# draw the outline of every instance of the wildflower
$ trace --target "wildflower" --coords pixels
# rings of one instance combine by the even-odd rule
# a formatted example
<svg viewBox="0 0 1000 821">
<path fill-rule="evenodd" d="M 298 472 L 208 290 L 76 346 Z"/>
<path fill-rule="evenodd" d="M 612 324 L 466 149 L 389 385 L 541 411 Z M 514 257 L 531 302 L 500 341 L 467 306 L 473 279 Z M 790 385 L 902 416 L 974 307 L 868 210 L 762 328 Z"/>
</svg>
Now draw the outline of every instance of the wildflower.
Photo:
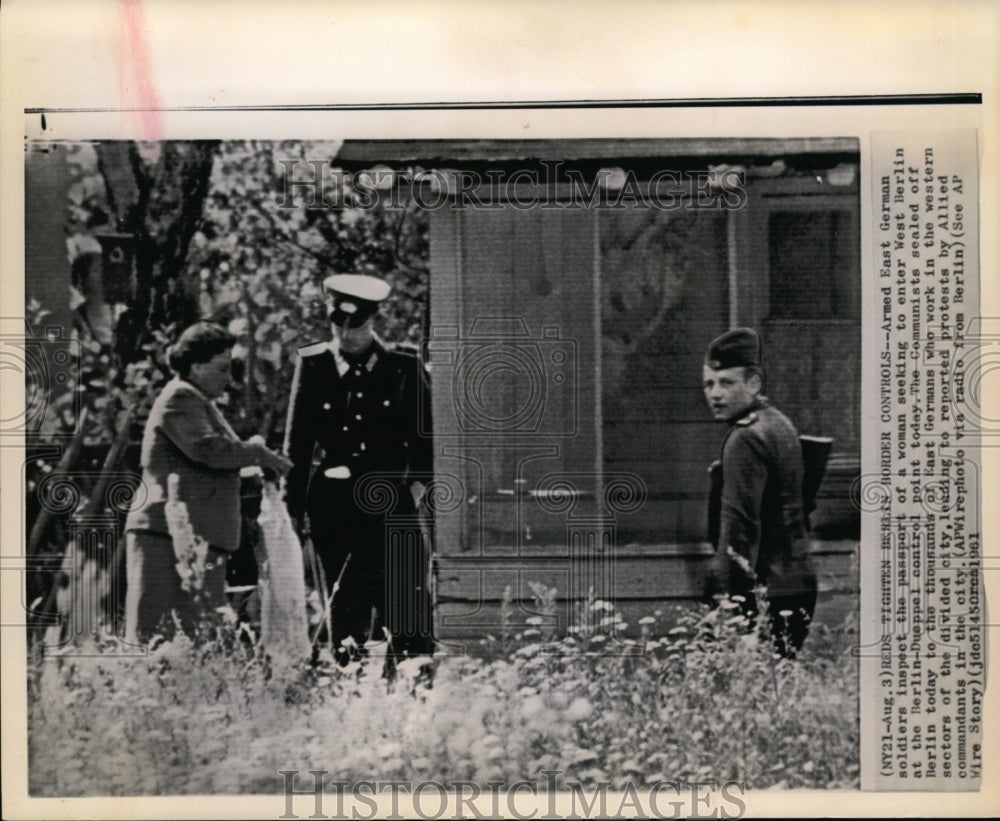
<svg viewBox="0 0 1000 821">
<path fill-rule="evenodd" d="M 574 745 L 569 745 L 562 749 L 562 756 L 563 760 L 571 764 L 577 764 L 595 760 L 599 758 L 598 754 L 591 750 L 578 747 Z"/>
<path fill-rule="evenodd" d="M 640 618 L 638 623 L 641 625 L 651 625 L 655 623 L 656 619 L 651 616 L 647 616 Z"/>
<path fill-rule="evenodd" d="M 427 660 L 417 657 L 410 657 L 398 662 L 396 667 L 397 675 L 405 679 L 415 679 L 421 672 Z"/>
<path fill-rule="evenodd" d="M 588 700 L 582 697 L 576 697 L 570 704 L 566 711 L 567 716 L 572 720 L 583 720 L 590 717 L 592 713 L 592 706 Z"/>
<path fill-rule="evenodd" d="M 599 783 L 607 780 L 607 774 L 602 768 L 594 767 L 579 773 L 579 780 L 585 783 L 593 781 Z"/>
<path fill-rule="evenodd" d="M 541 645 L 535 643 L 527 645 L 520 648 L 516 651 L 515 656 L 521 658 L 529 658 L 538 654 L 541 649 Z"/>
<path fill-rule="evenodd" d="M 197 593 L 203 589 L 208 544 L 205 539 L 195 533 L 190 521 L 186 504 L 179 498 L 179 476 L 171 473 L 168 478 L 168 500 L 165 504 L 164 511 L 177 562 L 175 566 L 181 579 L 181 587 L 186 592 Z"/>
<path fill-rule="evenodd" d="M 150 661 L 164 661 L 176 664 L 187 661 L 192 645 L 190 638 L 183 633 L 179 633 L 170 641 L 163 641 L 150 651 L 149 656 Z"/>
<path fill-rule="evenodd" d="M 394 742 L 389 742 L 381 745 L 378 749 L 378 754 L 383 758 L 387 758 L 399 754 L 401 750 L 401 744 Z"/>
<path fill-rule="evenodd" d="M 522 709 L 525 715 L 530 716 L 534 716 L 540 713 L 544 708 L 544 702 L 541 696 L 533 695 L 524 699 L 522 706 Z"/>
<path fill-rule="evenodd" d="M 226 604 L 216 608 L 216 612 L 220 615 L 224 623 L 230 627 L 235 628 L 238 621 L 238 615 L 230 605 Z"/>
</svg>

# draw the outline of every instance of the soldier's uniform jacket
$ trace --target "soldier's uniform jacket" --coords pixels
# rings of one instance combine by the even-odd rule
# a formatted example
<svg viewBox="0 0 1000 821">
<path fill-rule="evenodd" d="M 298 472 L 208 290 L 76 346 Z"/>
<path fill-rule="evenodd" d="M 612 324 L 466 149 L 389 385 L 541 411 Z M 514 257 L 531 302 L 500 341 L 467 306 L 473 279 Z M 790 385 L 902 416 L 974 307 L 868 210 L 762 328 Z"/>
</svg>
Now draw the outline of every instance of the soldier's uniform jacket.
<svg viewBox="0 0 1000 821">
<path fill-rule="evenodd" d="M 371 472 L 395 474 L 401 484 L 411 481 L 415 472 L 424 483 L 432 469 L 432 446 L 430 436 L 430 399 L 426 373 L 415 353 L 402 350 L 389 350 L 379 339 L 358 359 L 337 351 L 336 343 L 321 343 L 301 348 L 291 391 L 285 451 L 295 465 L 287 478 L 287 505 L 292 516 L 301 516 L 305 509 L 314 446 L 318 444 L 324 453 L 318 471 L 347 467 L 354 481 Z"/>
<path fill-rule="evenodd" d="M 719 540 L 720 553 L 731 549 L 746 560 L 757 581 L 766 584 L 772 596 L 804 593 L 816 590 L 816 578 L 809 552 L 802 497 L 803 477 L 802 451 L 797 432 L 791 421 L 761 396 L 742 416 L 732 422 L 722 447 L 722 495 Z"/>
</svg>

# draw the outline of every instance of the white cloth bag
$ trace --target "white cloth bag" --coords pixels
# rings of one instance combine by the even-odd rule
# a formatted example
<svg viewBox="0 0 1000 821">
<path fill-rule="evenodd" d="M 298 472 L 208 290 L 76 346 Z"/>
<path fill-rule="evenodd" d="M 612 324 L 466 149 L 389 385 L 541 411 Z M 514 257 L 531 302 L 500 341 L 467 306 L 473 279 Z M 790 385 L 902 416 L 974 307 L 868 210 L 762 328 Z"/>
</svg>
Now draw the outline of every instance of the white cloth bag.
<svg viewBox="0 0 1000 821">
<path fill-rule="evenodd" d="M 302 549 L 289 514 L 274 482 L 264 481 L 259 519 L 260 541 L 256 548 L 261 606 L 261 643 L 275 662 L 291 664 L 311 658 L 311 645 L 309 639 Z"/>
</svg>

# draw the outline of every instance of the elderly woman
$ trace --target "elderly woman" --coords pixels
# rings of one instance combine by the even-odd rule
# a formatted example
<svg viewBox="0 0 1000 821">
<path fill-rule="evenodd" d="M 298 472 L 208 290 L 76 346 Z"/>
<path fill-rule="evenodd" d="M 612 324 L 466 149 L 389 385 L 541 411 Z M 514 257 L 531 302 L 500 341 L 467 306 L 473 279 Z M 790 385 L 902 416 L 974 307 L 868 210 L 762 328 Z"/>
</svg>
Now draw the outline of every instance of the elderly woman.
<svg viewBox="0 0 1000 821">
<path fill-rule="evenodd" d="M 126 640 L 138 643 L 146 641 L 157 631 L 171 632 L 174 612 L 186 630 L 192 629 L 203 614 L 194 596 L 183 589 L 167 521 L 168 477 L 177 475 L 179 500 L 185 503 L 192 531 L 209 545 L 199 604 L 206 612 L 224 604 L 227 556 L 238 548 L 240 533 L 240 468 L 257 465 L 283 475 L 292 465 L 286 458 L 258 443 L 241 441 L 214 404 L 231 380 L 231 350 L 236 340 L 227 330 L 213 323 L 199 322 L 184 330 L 170 352 L 169 362 L 176 375 L 154 401 L 144 433 L 141 454 L 143 492 L 138 493 L 126 522 L 127 546 Z"/>
</svg>

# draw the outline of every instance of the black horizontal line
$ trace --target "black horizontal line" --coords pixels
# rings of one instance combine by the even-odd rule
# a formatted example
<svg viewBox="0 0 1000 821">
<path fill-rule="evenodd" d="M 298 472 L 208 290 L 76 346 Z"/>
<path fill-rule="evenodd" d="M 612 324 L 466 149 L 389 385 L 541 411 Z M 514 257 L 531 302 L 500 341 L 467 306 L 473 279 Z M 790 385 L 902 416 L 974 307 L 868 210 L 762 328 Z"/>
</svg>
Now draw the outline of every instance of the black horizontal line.
<svg viewBox="0 0 1000 821">
<path fill-rule="evenodd" d="M 612 109 L 740 107 L 876 106 L 897 105 L 982 105 L 982 94 L 977 92 L 957 93 L 817 96 L 671 98 L 651 99 L 643 98 L 602 100 L 598 99 L 494 101 L 439 101 L 433 102 L 301 104 L 210 106 L 142 107 L 121 108 L 105 107 L 33 107 L 24 109 L 25 114 L 60 113 L 147 112 L 208 112 L 261 111 L 284 112 L 337 111 L 502 110 L 525 109 Z"/>
</svg>

